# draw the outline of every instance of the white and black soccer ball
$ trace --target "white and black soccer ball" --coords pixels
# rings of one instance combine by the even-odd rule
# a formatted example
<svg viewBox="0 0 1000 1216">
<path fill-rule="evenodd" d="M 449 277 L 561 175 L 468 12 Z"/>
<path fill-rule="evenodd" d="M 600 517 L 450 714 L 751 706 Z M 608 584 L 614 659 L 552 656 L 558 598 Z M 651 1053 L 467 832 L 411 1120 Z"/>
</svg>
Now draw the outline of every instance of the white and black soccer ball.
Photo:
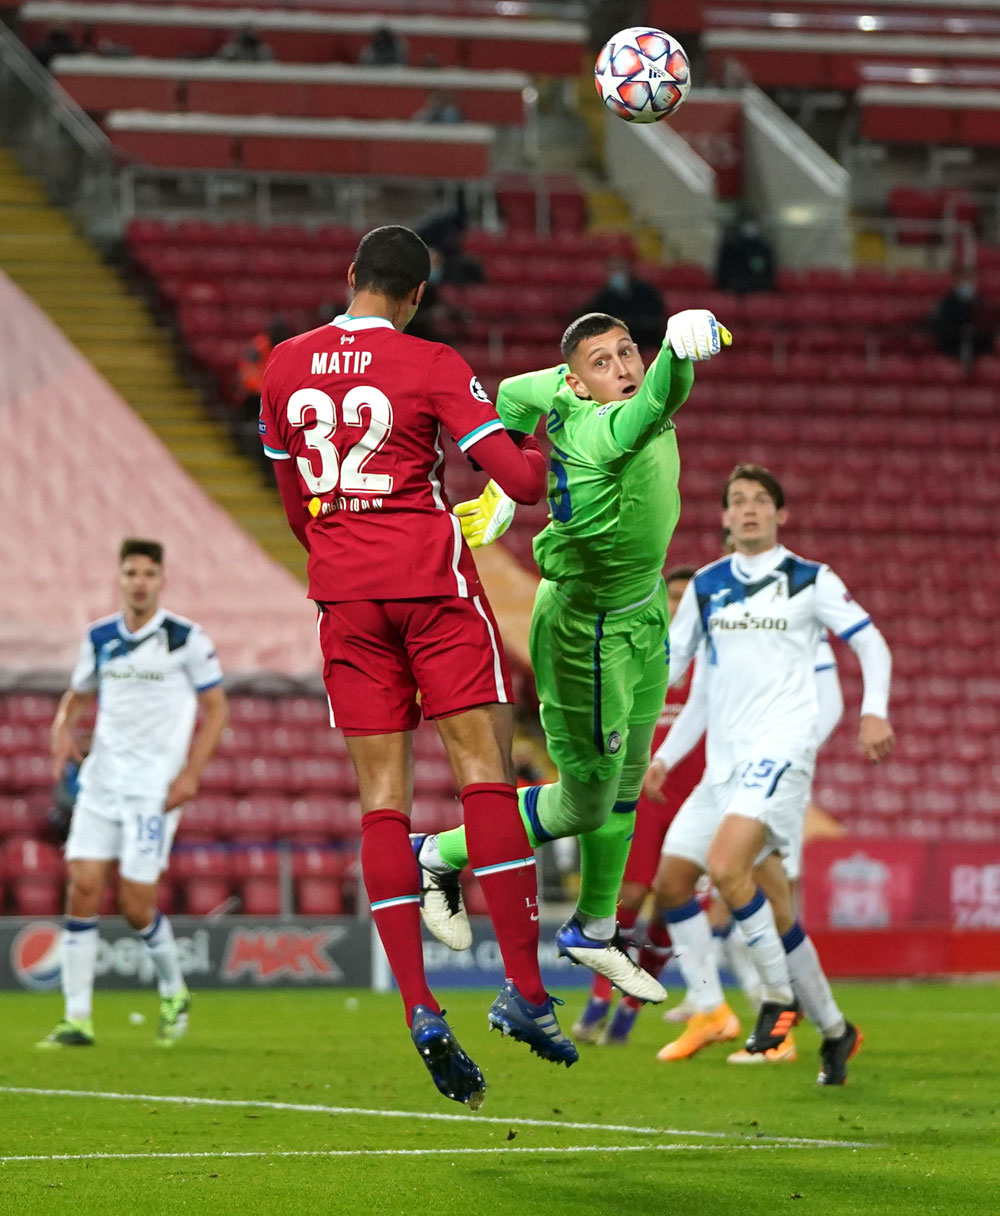
<svg viewBox="0 0 1000 1216">
<path fill-rule="evenodd" d="M 605 106 L 619 117 L 631 122 L 649 123 L 668 117 L 682 104 L 690 88 L 690 64 L 684 49 L 674 37 L 658 29 L 647 27 L 633 27 L 616 33 L 600 51 L 595 66 L 595 84 Z"/>
</svg>

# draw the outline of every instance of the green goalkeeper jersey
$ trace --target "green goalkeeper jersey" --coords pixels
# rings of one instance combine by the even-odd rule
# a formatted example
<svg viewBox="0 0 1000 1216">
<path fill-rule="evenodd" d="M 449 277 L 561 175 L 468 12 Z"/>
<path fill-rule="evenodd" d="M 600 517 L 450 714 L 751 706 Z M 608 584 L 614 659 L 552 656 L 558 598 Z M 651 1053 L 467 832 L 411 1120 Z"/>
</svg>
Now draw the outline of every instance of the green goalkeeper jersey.
<svg viewBox="0 0 1000 1216">
<path fill-rule="evenodd" d="M 585 608 L 618 609 L 639 603 L 655 590 L 680 510 L 679 481 L 680 463 L 672 415 L 686 399 L 693 382 L 693 364 L 676 358 L 665 343 L 633 397 L 601 406 L 590 400 L 580 400 L 566 382 L 567 364 L 510 378 L 500 384 L 496 410 L 507 427 L 533 432 L 543 413 L 551 447 L 548 482 L 549 522 L 533 543 L 534 556 L 543 577 L 557 584 L 568 600 Z"/>
</svg>

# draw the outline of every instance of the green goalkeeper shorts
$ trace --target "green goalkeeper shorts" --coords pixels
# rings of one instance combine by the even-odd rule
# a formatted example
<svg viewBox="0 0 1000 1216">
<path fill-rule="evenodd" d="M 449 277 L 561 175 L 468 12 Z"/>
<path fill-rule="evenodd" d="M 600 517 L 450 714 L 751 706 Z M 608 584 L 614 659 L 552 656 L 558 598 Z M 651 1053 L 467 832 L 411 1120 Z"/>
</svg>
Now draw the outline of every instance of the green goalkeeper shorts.
<svg viewBox="0 0 1000 1216">
<path fill-rule="evenodd" d="M 532 615 L 529 645 L 549 754 L 560 771 L 584 780 L 595 777 L 603 780 L 622 772 L 630 727 L 656 722 L 665 701 L 669 667 L 668 629 L 669 623 L 665 586 L 662 581 L 650 598 L 633 608 L 614 611 L 588 611 L 572 607 L 554 584 L 543 579 L 538 588 Z"/>
</svg>

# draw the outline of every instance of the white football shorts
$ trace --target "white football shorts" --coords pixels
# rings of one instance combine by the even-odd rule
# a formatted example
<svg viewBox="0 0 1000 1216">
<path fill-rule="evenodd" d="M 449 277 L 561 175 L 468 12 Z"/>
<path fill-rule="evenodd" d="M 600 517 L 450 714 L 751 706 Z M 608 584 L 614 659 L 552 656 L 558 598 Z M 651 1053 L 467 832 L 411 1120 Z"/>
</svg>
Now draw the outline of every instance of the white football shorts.
<svg viewBox="0 0 1000 1216">
<path fill-rule="evenodd" d="M 711 784 L 705 776 L 685 801 L 669 826 L 661 852 L 689 860 L 705 871 L 709 847 L 725 815 L 736 814 L 760 820 L 765 827 L 766 843 L 757 859 L 758 863 L 777 850 L 789 881 L 795 882 L 800 876 L 804 817 L 810 798 L 814 765 L 802 760 L 794 761 L 763 759 L 741 763 L 726 782 Z"/>
<path fill-rule="evenodd" d="M 166 866 L 181 814 L 181 807 L 165 813 L 162 799 L 117 794 L 100 796 L 94 791 L 81 790 L 73 811 L 65 851 L 65 860 L 118 860 L 120 877 L 132 882 L 154 885 Z"/>
</svg>

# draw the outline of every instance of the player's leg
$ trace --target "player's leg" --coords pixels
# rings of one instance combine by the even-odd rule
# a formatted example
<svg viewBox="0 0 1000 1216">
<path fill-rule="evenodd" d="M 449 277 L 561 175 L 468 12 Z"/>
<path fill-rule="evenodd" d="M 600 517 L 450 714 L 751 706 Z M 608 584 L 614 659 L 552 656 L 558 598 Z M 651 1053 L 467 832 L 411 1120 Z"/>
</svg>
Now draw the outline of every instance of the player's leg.
<svg viewBox="0 0 1000 1216">
<path fill-rule="evenodd" d="M 811 782 L 811 765 L 764 759 L 743 764 L 733 778 L 732 791 L 723 820 L 709 850 L 708 869 L 720 893 L 733 912 L 739 931 L 743 934 L 762 981 L 762 1001 L 755 1028 L 747 1042 L 747 1051 L 760 1054 L 778 1047 L 801 1014 L 794 998 L 786 953 L 776 925 L 774 913 L 755 877 L 754 866 L 788 838 L 788 823 L 797 807 L 801 812 L 801 787 Z"/>
<path fill-rule="evenodd" d="M 325 605 L 320 614 L 319 635 L 325 661 L 324 678 L 331 709 L 331 724 L 342 728 L 358 783 L 362 815 L 361 870 L 375 925 L 398 986 L 412 1039 L 440 1093 L 476 1108 L 482 1102 L 485 1086 L 480 1070 L 459 1046 L 426 982 L 420 928 L 420 875 L 409 837 L 409 817 L 412 800 L 413 772 L 411 731 L 418 724 L 417 689 L 402 635 L 383 604 L 365 602 Z"/>
<path fill-rule="evenodd" d="M 711 925 L 697 893 L 697 884 L 705 869 L 707 851 L 718 815 L 718 793 L 704 778 L 683 804 L 667 831 L 661 863 L 656 876 L 654 890 L 670 935 L 674 958 L 681 972 L 693 1010 L 681 1035 L 661 1049 L 657 1057 L 666 1062 L 688 1058 L 708 1044 L 733 1039 L 739 1034 L 739 1023 L 725 1000 L 713 945 Z"/>
<path fill-rule="evenodd" d="M 595 972 L 587 1003 L 573 1026 L 573 1037 L 582 1042 L 620 1045 L 625 1043 L 634 1024 L 635 1016 L 644 1002 L 634 997 L 623 997 L 611 1021 L 611 1026 L 607 1025 L 613 989 L 610 979 Z M 650 891 L 650 885 L 629 879 L 628 868 L 636 851 L 638 832 L 637 826 L 629 853 L 629 859 L 618 900 L 617 915 L 618 928 L 626 941 L 630 940 L 644 902 Z"/>
<path fill-rule="evenodd" d="M 826 1085 L 843 1085 L 846 1081 L 846 1063 L 860 1046 L 862 1036 L 855 1026 L 846 1020 L 834 996 L 812 939 L 805 932 L 796 915 L 794 894 L 789 878 L 788 867 L 797 878 L 800 850 L 793 842 L 789 857 L 783 860 L 777 852 L 772 852 L 758 864 L 756 871 L 762 888 L 774 910 L 776 924 L 785 950 L 793 991 L 804 1012 L 819 1029 L 823 1039 L 820 1050 L 821 1064 L 818 1083 Z"/>
<path fill-rule="evenodd" d="M 120 853 L 121 825 L 116 819 L 98 813 L 98 798 L 83 789 L 74 808 L 65 850 L 67 865 L 66 912 L 62 937 L 61 983 L 64 999 L 64 1017 L 52 1032 L 36 1045 L 42 1048 L 92 1045 L 95 1040 L 93 1025 L 93 994 L 99 938 L 99 910 L 114 862 Z"/>
<path fill-rule="evenodd" d="M 178 813 L 165 814 L 161 801 L 142 798 L 126 798 L 124 804 L 122 852 L 119 864 L 118 909 L 143 942 L 156 977 L 159 999 L 158 1045 L 169 1047 L 186 1033 L 189 1024 L 190 994 L 184 980 L 179 953 L 170 920 L 157 909 L 157 884 L 168 858 L 178 820 Z"/>
<path fill-rule="evenodd" d="M 411 607 L 401 625 L 409 646 L 426 716 L 435 720 L 453 768 L 462 799 L 469 859 L 484 895 L 505 965 L 505 986 L 489 1011 L 489 1025 L 526 1044 L 541 1057 L 570 1065 L 577 1059 L 576 1049 L 558 1028 L 553 1001 L 545 990 L 538 964 L 538 912 L 535 858 L 519 813 L 510 754 L 513 726 L 511 683 L 492 610 L 484 599 L 442 601 L 431 616 L 420 603 Z"/>
</svg>

